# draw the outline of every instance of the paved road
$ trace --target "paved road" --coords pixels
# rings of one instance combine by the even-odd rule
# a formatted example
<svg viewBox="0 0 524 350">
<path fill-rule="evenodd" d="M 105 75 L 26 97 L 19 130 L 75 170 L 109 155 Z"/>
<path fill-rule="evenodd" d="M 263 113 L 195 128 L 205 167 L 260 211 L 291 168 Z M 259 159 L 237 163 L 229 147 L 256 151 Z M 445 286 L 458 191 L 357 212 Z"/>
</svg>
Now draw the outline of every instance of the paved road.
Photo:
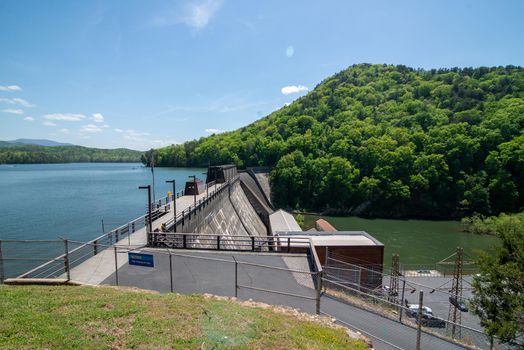
<svg viewBox="0 0 524 350">
<path fill-rule="evenodd" d="M 416 330 L 412 328 L 389 319 L 342 302 L 329 296 L 323 296 L 321 300 L 321 311 L 341 321 L 349 327 L 358 330 L 364 330 L 373 342 L 374 348 L 378 350 L 403 349 L 406 350 L 416 349 Z M 435 350 L 464 350 L 465 348 L 433 336 L 423 333 L 421 340 L 421 348 Z M 385 340 L 380 342 L 377 338 Z"/>
<path fill-rule="evenodd" d="M 308 262 L 306 256 L 269 253 L 265 254 L 204 252 L 198 251 L 171 250 L 171 272 L 168 250 L 143 249 L 155 255 L 155 268 L 130 266 L 126 263 L 118 269 L 119 285 L 134 286 L 166 292 L 170 291 L 170 274 L 173 279 L 173 290 L 182 294 L 201 293 L 209 293 L 226 296 L 235 296 L 235 264 L 233 260 L 273 266 L 277 268 L 308 270 Z M 315 313 L 315 291 L 311 275 L 239 264 L 237 272 L 238 284 L 258 288 L 263 290 L 241 288 L 237 290 L 239 299 L 251 299 L 277 305 L 284 305 L 293 307 L 309 313 Z M 372 340 L 375 348 L 379 350 L 400 349 L 410 350 L 416 348 L 416 330 L 392 320 L 348 304 L 326 295 L 321 298 L 321 311 L 335 318 L 354 330 L 363 330 Z M 461 350 L 465 348 L 436 337 L 422 333 L 422 349 L 449 350 Z M 262 289 L 281 291 L 302 295 L 310 298 L 305 299 L 267 292 Z M 115 274 L 106 279 L 102 284 L 115 284 Z"/>
</svg>

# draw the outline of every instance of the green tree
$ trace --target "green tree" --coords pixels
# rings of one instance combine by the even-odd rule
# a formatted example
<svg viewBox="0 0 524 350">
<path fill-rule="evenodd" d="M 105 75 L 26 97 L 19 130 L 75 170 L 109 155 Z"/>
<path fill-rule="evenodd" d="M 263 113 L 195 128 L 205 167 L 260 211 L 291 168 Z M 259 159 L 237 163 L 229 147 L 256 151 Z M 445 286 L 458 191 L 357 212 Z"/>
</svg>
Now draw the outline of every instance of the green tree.
<svg viewBox="0 0 524 350">
<path fill-rule="evenodd" d="M 272 178 L 274 200 L 283 206 L 322 210 L 327 207 L 348 210 L 357 207 L 361 215 L 453 218 L 477 212 L 483 215 L 496 215 L 502 212 L 515 212 L 524 207 L 524 68 L 515 66 L 418 70 L 404 66 L 357 64 L 327 78 L 305 96 L 259 120 L 240 129 L 164 148 L 157 152 L 157 164 L 163 166 L 206 166 L 210 164 L 233 163 L 239 166 L 273 166 Z M 32 154 L 24 153 L 3 157 L 4 161 L 32 158 Z M 348 170 L 348 177 L 342 175 L 340 169 Z M 342 159 L 350 165 L 343 165 Z"/>
<path fill-rule="evenodd" d="M 513 216 L 505 216 L 497 220 L 490 222 L 491 228 L 501 240 L 501 244 L 497 249 L 495 256 L 491 256 L 485 253 L 481 254 L 478 260 L 481 273 L 474 278 L 473 283 L 474 293 L 471 301 L 473 312 L 481 318 L 481 324 L 489 335 L 499 338 L 502 342 L 515 345 L 520 342 L 519 348 L 524 349 L 523 339 L 524 335 L 524 222 L 521 217 Z"/>
</svg>

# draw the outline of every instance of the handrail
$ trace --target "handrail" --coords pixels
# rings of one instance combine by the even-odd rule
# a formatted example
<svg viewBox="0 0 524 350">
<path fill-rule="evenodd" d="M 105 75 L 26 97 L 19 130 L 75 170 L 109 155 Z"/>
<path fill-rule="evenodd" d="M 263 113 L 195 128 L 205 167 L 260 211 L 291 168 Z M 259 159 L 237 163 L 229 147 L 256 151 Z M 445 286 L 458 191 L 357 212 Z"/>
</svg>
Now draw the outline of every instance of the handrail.
<svg viewBox="0 0 524 350">
<path fill-rule="evenodd" d="M 68 256 L 82 249 L 91 244 L 102 246 L 96 243 L 99 241 L 112 237 L 116 233 L 120 231 L 125 227 L 127 228 L 131 225 L 144 220 L 147 214 L 145 214 L 127 223 L 116 228 L 93 239 L 89 241 L 84 243 L 80 246 L 75 248 L 68 252 Z M 24 273 L 16 278 L 24 278 L 40 269 L 44 268 L 48 265 L 65 258 L 66 254 L 64 253 Z M 126 234 L 132 234 L 128 229 Z"/>
<path fill-rule="evenodd" d="M 118 234 L 123 230 L 122 235 L 129 235 L 133 233 L 129 227 L 137 223 L 140 223 L 148 217 L 149 213 L 146 213 L 133 220 L 99 236 L 75 248 L 67 253 L 69 256 L 88 246 L 105 247 L 105 245 L 98 243 L 103 240 L 108 239 L 112 240 L 113 235 Z M 231 185 L 237 181 L 238 181 L 238 175 L 233 181 L 224 183 L 212 192 L 207 194 L 196 207 L 191 208 L 191 206 L 183 210 L 181 214 L 177 215 L 177 222 L 174 224 L 178 224 L 179 219 L 178 218 L 180 215 L 180 220 L 199 208 L 207 200 L 212 196 L 223 190 L 227 186 Z M 167 197 L 159 198 L 160 206 L 156 206 L 156 203 L 152 203 L 154 210 L 152 213 L 157 213 L 163 210 L 167 212 L 167 207 L 171 205 L 173 199 L 175 200 L 184 194 L 184 190 L 171 194 L 171 198 Z M 40 269 L 47 268 L 52 264 L 64 259 L 67 255 L 64 253 L 18 276 L 17 278 L 26 278 Z M 62 242 L 65 240 L 56 240 L 47 242 Z M 184 213 L 186 209 L 189 209 L 187 213 Z M 161 204 L 163 200 L 165 204 Z M 144 226 L 147 226 L 144 221 Z M 7 240 L 3 240 L 2 241 L 7 242 Z"/>
<path fill-rule="evenodd" d="M 6 243 L 59 243 L 64 242 L 61 240 L 24 240 L 6 239 L 0 239 L 1 242 Z"/>
<path fill-rule="evenodd" d="M 217 194 L 220 194 L 224 189 L 233 184 L 239 180 L 239 176 L 238 176 L 230 182 L 225 182 L 218 185 L 218 188 L 213 189 L 212 193 L 208 193 L 205 197 L 199 199 L 198 203 L 196 205 L 189 205 L 188 207 L 177 213 L 176 218 L 171 218 L 167 220 L 164 224 L 168 227 L 171 225 L 179 225 L 179 222 L 188 218 L 191 214 L 205 205 L 207 201 L 209 201 L 211 197 Z M 217 184 L 214 184 L 215 188 Z M 206 187 L 207 190 L 210 187 Z"/>
<path fill-rule="evenodd" d="M 252 236 L 256 239 L 267 240 L 271 240 L 275 237 L 273 236 L 257 236 L 235 235 L 221 235 L 205 233 L 185 233 L 163 232 L 154 232 L 154 234 L 163 235 L 163 236 L 168 235 L 175 235 L 198 236 L 207 236 L 214 237 L 218 236 L 227 237 L 234 237 L 247 238 L 251 239 Z M 306 242 L 304 243 L 308 243 L 312 240 L 308 237 L 289 237 L 293 239 L 291 240 Z"/>
<path fill-rule="evenodd" d="M 310 249 L 314 258 L 316 270 L 317 272 L 322 273 L 323 271 L 323 269 L 318 257 L 315 247 L 312 241 L 312 238 L 309 238 L 310 242 Z"/>
</svg>

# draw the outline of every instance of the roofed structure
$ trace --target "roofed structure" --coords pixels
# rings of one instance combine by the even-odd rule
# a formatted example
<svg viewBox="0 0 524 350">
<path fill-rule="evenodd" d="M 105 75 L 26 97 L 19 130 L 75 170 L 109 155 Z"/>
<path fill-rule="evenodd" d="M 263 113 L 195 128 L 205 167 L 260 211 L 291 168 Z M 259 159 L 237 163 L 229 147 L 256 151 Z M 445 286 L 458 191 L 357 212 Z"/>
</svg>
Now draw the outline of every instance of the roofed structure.
<svg viewBox="0 0 524 350">
<path fill-rule="evenodd" d="M 327 221 L 323 219 L 318 219 L 315 223 L 315 228 L 317 231 L 326 232 L 335 232 L 338 230 Z"/>
<path fill-rule="evenodd" d="M 302 232 L 301 228 L 296 221 L 292 214 L 280 209 L 269 216 L 270 224 L 270 231 L 272 235 L 276 235 L 277 232 Z"/>
<path fill-rule="evenodd" d="M 217 183 L 223 183 L 228 181 L 234 179 L 237 174 L 237 169 L 235 165 L 231 164 L 223 165 L 209 166 L 208 168 L 206 180 L 207 183 L 214 181 Z"/>
</svg>

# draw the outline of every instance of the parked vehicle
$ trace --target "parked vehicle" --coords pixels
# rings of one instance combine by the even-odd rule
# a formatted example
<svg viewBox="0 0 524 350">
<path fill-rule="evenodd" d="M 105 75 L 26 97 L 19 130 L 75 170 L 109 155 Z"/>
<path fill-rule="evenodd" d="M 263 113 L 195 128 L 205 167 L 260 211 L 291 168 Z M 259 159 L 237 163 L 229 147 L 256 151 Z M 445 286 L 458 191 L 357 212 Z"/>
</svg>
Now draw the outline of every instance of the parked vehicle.
<svg viewBox="0 0 524 350">
<path fill-rule="evenodd" d="M 419 305 L 417 304 L 411 304 L 413 305 L 409 305 L 407 312 L 408 317 L 417 317 L 419 312 Z M 432 309 L 426 306 L 423 306 L 422 309 L 422 313 L 423 317 L 425 315 L 433 316 L 433 312 Z"/>
<path fill-rule="evenodd" d="M 423 326 L 437 328 L 443 328 L 447 325 L 445 321 L 434 316 L 432 309 L 426 306 L 422 306 L 422 313 L 421 322 Z M 419 305 L 417 304 L 409 305 L 409 306 L 406 312 L 409 317 L 418 318 L 419 310 Z"/>
</svg>

